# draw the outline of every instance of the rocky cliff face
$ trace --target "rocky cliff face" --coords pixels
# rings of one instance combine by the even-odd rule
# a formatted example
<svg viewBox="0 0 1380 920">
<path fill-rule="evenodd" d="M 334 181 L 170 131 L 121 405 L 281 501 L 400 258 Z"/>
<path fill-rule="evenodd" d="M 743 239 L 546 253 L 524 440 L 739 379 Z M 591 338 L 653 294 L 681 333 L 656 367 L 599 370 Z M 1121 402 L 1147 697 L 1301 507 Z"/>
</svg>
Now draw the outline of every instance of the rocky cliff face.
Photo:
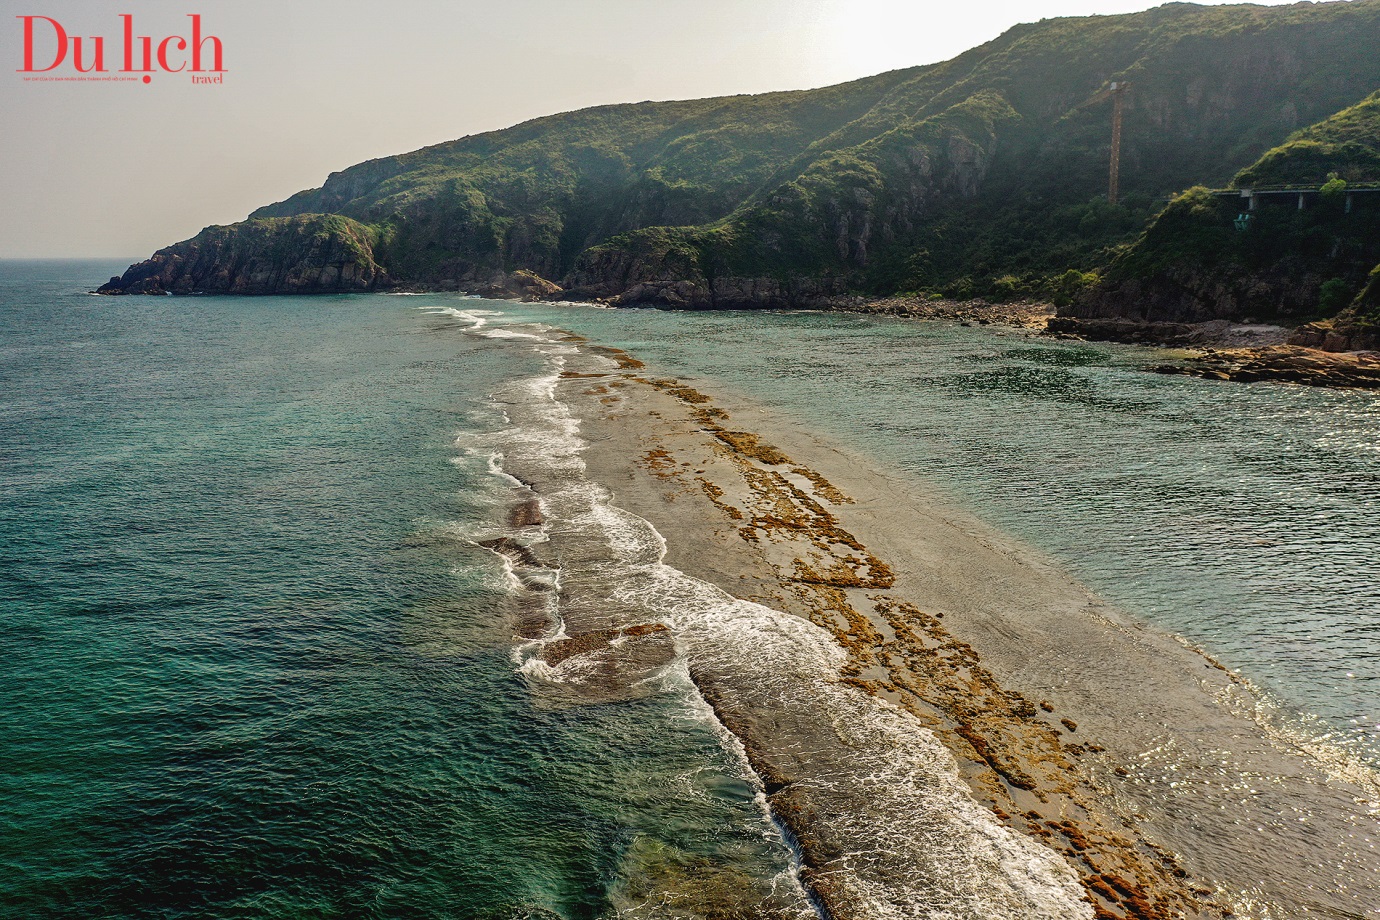
<svg viewBox="0 0 1380 920">
<path fill-rule="evenodd" d="M 1333 351 L 1368 349 L 1380 346 L 1379 325 L 1367 321 L 1366 299 L 1378 285 L 1366 283 L 1366 267 L 1380 256 L 1380 210 L 1373 214 L 1356 216 L 1357 233 L 1347 235 L 1342 228 L 1312 228 L 1314 232 L 1304 235 L 1266 226 L 1261 235 L 1277 232 L 1279 238 L 1264 241 L 1257 251 L 1236 241 L 1215 250 L 1210 243 L 1197 253 L 1163 257 L 1153 268 L 1113 264 L 1111 276 L 1059 311 L 1051 330 L 1137 341 L 1153 341 L 1164 337 L 1153 331 L 1174 324 L 1203 323 L 1222 320 L 1238 323 L 1270 322 L 1298 328 L 1289 343 Z M 1217 222 L 1230 227 L 1233 218 L 1222 213 Z M 1309 223 L 1296 213 L 1287 217 L 1295 224 Z M 1185 243 L 1195 238 L 1191 230 L 1184 230 Z M 1153 240 L 1142 245 L 1152 252 L 1157 244 Z M 1123 255 L 1123 263 L 1142 253 Z"/>
<path fill-rule="evenodd" d="M 211 292 L 240 294 L 331 293 L 369 291 L 388 284 L 388 274 L 375 259 L 376 231 L 341 216 L 310 215 L 298 217 L 252 220 L 237 225 L 209 227 L 191 239 L 158 251 L 148 260 L 131 266 L 123 276 L 112 278 L 97 291 L 104 294 L 147 294 Z"/>
<path fill-rule="evenodd" d="M 1060 312 L 1060 316 L 1084 319 L 1114 319 L 1166 323 L 1200 323 L 1223 319 L 1237 323 L 1298 321 L 1316 312 L 1321 286 L 1330 279 L 1324 267 L 1312 265 L 1305 259 L 1285 259 L 1265 269 L 1253 269 L 1236 262 L 1208 267 L 1189 264 L 1170 266 L 1150 277 L 1115 280 L 1098 286 Z"/>
</svg>

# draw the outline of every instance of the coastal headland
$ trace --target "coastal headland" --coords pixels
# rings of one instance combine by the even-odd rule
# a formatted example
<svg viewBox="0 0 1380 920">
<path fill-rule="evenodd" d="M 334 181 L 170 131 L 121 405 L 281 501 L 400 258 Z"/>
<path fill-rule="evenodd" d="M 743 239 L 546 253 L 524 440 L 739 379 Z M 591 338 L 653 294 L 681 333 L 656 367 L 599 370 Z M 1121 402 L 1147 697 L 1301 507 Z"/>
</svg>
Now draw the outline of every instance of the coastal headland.
<svg viewBox="0 0 1380 920">
<path fill-rule="evenodd" d="M 728 393 L 655 376 L 632 355 L 569 338 L 581 347 L 555 385 L 578 423 L 588 477 L 608 489 L 613 506 L 651 523 L 665 540 L 664 563 L 740 599 L 808 622 L 830 638 L 838 653 L 832 691 L 942 742 L 952 760 L 947 769 L 988 817 L 1065 865 L 1082 906 L 1065 914 L 1105 918 L 1371 916 L 1380 898 L 1380 858 L 1375 814 L 1380 792 L 1373 773 L 1271 721 L 1252 687 L 1205 653 L 1110 606 L 1040 554 L 851 451 Z M 908 915 L 903 908 L 882 909 L 859 880 L 920 877 L 934 870 L 906 850 L 887 850 L 887 823 L 946 820 L 939 815 L 886 814 L 894 791 L 860 776 L 855 764 L 911 756 L 898 734 L 860 732 L 765 691 L 779 675 L 744 670 L 696 649 L 694 629 L 603 622 L 582 641 L 578 624 L 556 658 L 603 648 L 616 660 L 624 647 L 644 666 L 669 636 L 685 647 L 691 677 L 724 726 L 740 741 L 775 817 L 799 846 L 802 881 L 834 919 Z M 934 904 L 959 916 L 980 916 L 959 895 L 953 905 Z M 1058 871 L 1041 882 L 1058 888 Z"/>
<path fill-rule="evenodd" d="M 1275 6 L 1170 4 L 1134 14 L 1057 18 L 1021 25 L 951 60 L 811 90 L 588 108 L 357 164 L 231 225 L 215 226 L 156 252 L 98 288 L 104 294 L 296 294 L 386 291 L 445 291 L 690 309 L 826 309 L 836 300 L 881 299 L 1051 303 L 1064 333 L 1176 345 L 1186 326 L 1214 322 L 1296 328 L 1295 345 L 1342 352 L 1376 348 L 1380 319 L 1380 58 L 1380 0 Z M 1114 111 L 1120 145 L 1115 180 L 1108 173 Z"/>
</svg>

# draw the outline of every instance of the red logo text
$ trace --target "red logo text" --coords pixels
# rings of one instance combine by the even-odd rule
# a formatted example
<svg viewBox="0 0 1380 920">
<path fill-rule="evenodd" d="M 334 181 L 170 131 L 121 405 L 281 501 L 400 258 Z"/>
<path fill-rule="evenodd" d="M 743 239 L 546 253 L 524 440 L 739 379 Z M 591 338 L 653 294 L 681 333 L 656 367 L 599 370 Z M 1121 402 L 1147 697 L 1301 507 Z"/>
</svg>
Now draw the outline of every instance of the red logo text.
<svg viewBox="0 0 1380 920">
<path fill-rule="evenodd" d="M 158 38 L 148 35 L 136 35 L 134 16 L 121 13 L 122 29 L 120 38 L 108 44 L 105 36 L 82 36 L 70 34 L 61 22 L 49 16 L 36 15 L 18 16 L 23 24 L 23 66 L 18 72 L 28 74 L 52 73 L 67 64 L 79 74 L 102 74 L 111 72 L 107 67 L 119 63 L 118 74 L 144 74 L 143 82 L 150 82 L 149 74 L 161 72 L 170 73 L 215 74 L 215 77 L 193 77 L 193 82 L 220 82 L 225 71 L 223 42 L 219 37 L 204 33 L 200 14 L 189 14 L 190 34 L 186 37 L 174 34 Z"/>
</svg>

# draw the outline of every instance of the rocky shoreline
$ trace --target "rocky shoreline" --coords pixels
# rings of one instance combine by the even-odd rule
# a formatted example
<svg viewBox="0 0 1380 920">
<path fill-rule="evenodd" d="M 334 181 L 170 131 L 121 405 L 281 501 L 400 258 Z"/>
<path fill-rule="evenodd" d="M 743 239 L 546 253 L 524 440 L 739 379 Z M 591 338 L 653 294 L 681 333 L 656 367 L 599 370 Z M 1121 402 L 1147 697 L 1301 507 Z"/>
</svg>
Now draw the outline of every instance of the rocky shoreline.
<svg viewBox="0 0 1380 920">
<path fill-rule="evenodd" d="M 1346 352 L 1321 349 L 1324 342 L 1314 325 L 1292 329 L 1264 323 L 1235 323 L 1223 320 L 1188 323 L 1147 322 L 1116 319 L 1092 320 L 1059 316 L 1052 303 L 1033 301 L 995 303 L 980 299 L 958 300 L 899 296 L 883 298 L 840 295 L 820 298 L 809 307 L 822 311 L 954 322 L 969 326 L 1001 325 L 1059 338 L 1118 342 L 1189 352 L 1180 360 L 1152 365 L 1154 372 L 1242 382 L 1277 381 L 1315 386 L 1369 388 L 1380 387 L 1379 357 L 1373 351 Z M 563 292 L 536 299 L 559 299 Z M 1332 346 L 1346 343 L 1333 339 Z"/>
<path fill-rule="evenodd" d="M 1115 342 L 1178 349 L 1202 349 L 1180 363 L 1168 362 L 1152 366 L 1155 372 L 1243 382 L 1278 381 L 1320 386 L 1379 388 L 1374 352 L 1341 352 L 1351 341 L 1315 323 L 1292 330 L 1268 324 L 1234 323 L 1223 320 L 1192 323 L 1062 317 L 1051 303 L 1032 301 L 996 303 L 981 299 L 958 300 L 900 296 L 877 298 L 819 291 L 794 303 L 770 286 L 746 290 L 718 306 L 689 281 L 641 285 L 610 300 L 588 291 L 568 290 L 529 271 L 495 272 L 446 284 L 395 284 L 373 267 L 354 276 L 354 267 L 344 266 L 331 278 L 279 268 L 272 271 L 259 267 L 233 282 L 234 293 L 265 293 L 258 287 L 287 273 L 302 293 L 330 293 L 341 283 L 359 285 L 353 290 L 398 293 L 452 292 L 488 298 L 536 302 L 580 301 L 620 308 L 706 309 L 804 309 L 956 322 L 965 325 L 1002 325 L 1060 338 Z M 95 290 L 101 294 L 147 294 L 190 293 L 196 290 L 187 259 L 169 249 Z"/>
<path fill-rule="evenodd" d="M 1035 301 L 1022 301 L 995 303 L 980 299 L 959 300 L 900 296 L 877 299 L 860 297 L 835 297 L 821 306 L 828 311 L 894 316 L 907 318 L 958 322 L 965 325 L 1002 325 L 1038 331 L 1043 331 L 1056 314 L 1053 304 Z"/>
<path fill-rule="evenodd" d="M 1171 348 L 1214 347 L 1262 347 L 1283 344 L 1292 336 L 1291 330 L 1277 325 L 1253 323 L 1233 323 L 1223 320 L 1189 323 L 1153 322 L 1119 319 L 1084 319 L 1054 315 L 1048 322 L 1046 332 L 1057 337 Z"/>
<path fill-rule="evenodd" d="M 1299 346 L 1278 345 L 1269 347 L 1225 350 L 1206 349 L 1181 363 L 1155 365 L 1152 370 L 1164 374 L 1188 375 L 1210 379 L 1245 382 L 1275 381 L 1317 386 L 1373 389 L 1380 388 L 1380 354 L 1372 352 L 1334 353 Z"/>
<path fill-rule="evenodd" d="M 1380 353 L 1367 350 L 1340 350 L 1354 343 L 1348 338 L 1331 335 L 1315 323 L 1293 329 L 1261 324 L 1234 324 L 1222 320 L 1198 323 L 1147 322 L 1118 319 L 1083 319 L 1055 316 L 1047 324 L 1046 333 L 1061 338 L 1119 342 L 1186 351 L 1184 356 L 1148 367 L 1158 373 L 1247 383 L 1272 381 L 1324 387 L 1357 388 L 1380 388 Z"/>
<path fill-rule="evenodd" d="M 1345 352 L 1321 349 L 1324 342 L 1312 325 L 1295 330 L 1270 324 L 1229 322 L 1224 320 L 1189 323 L 1146 322 L 1127 320 L 1086 320 L 1058 316 L 1053 304 L 1034 301 L 994 303 L 979 299 L 961 301 L 912 297 L 869 298 L 858 296 L 837 296 L 820 301 L 814 308 L 827 311 L 955 322 L 968 326 L 1002 325 L 1058 338 L 1115 342 L 1189 351 L 1183 359 L 1151 366 L 1155 372 L 1241 382 L 1275 381 L 1325 387 L 1380 388 L 1380 355 L 1369 351 Z"/>
</svg>

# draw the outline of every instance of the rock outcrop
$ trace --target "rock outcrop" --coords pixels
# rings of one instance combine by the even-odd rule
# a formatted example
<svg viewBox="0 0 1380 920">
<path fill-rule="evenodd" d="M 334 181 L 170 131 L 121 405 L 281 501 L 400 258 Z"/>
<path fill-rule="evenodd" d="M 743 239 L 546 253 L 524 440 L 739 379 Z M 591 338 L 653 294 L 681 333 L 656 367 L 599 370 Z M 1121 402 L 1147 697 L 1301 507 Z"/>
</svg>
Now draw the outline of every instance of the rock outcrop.
<svg viewBox="0 0 1380 920">
<path fill-rule="evenodd" d="M 1248 382 L 1261 381 L 1278 381 L 1329 387 L 1380 388 L 1380 354 L 1366 352 L 1341 354 L 1290 345 L 1254 349 L 1206 350 L 1199 356 L 1184 363 L 1159 365 L 1153 369 L 1160 373 L 1188 375 L 1214 379 Z"/>
<path fill-rule="evenodd" d="M 1296 328 L 1289 339 L 1287 344 L 1331 352 L 1351 352 L 1380 350 L 1380 329 L 1350 324 L 1345 315 L 1336 320 L 1309 323 Z"/>
<path fill-rule="evenodd" d="M 379 237 L 377 230 L 338 215 L 304 215 L 295 217 L 252 220 L 235 225 L 208 227 L 191 239 L 160 250 L 149 259 L 131 266 L 122 276 L 112 278 L 97 291 L 103 294 L 184 294 L 197 292 L 241 294 L 295 294 L 360 292 L 388 286 L 388 274 L 374 256 Z"/>
<path fill-rule="evenodd" d="M 1058 311 L 1061 318 L 1089 321 L 1153 324 L 1186 324 L 1225 320 L 1244 324 L 1264 319 L 1290 321 L 1316 312 L 1321 287 L 1329 278 L 1302 258 L 1286 258 L 1264 270 L 1252 270 L 1236 262 L 1208 267 L 1186 264 L 1168 265 L 1149 278 L 1112 279 L 1088 292 L 1071 306 Z"/>
<path fill-rule="evenodd" d="M 1380 350 L 1380 265 L 1371 271 L 1366 285 L 1348 307 L 1332 320 L 1309 324 L 1299 328 L 1289 343 L 1320 348 L 1330 351 Z"/>
<path fill-rule="evenodd" d="M 483 276 L 460 279 L 455 282 L 453 289 L 495 299 L 516 299 L 526 301 L 536 301 L 553 298 L 563 293 L 561 286 L 530 271 L 519 270 L 512 272 L 496 271 Z M 447 288 L 451 286 L 443 284 L 436 287 Z"/>
</svg>

